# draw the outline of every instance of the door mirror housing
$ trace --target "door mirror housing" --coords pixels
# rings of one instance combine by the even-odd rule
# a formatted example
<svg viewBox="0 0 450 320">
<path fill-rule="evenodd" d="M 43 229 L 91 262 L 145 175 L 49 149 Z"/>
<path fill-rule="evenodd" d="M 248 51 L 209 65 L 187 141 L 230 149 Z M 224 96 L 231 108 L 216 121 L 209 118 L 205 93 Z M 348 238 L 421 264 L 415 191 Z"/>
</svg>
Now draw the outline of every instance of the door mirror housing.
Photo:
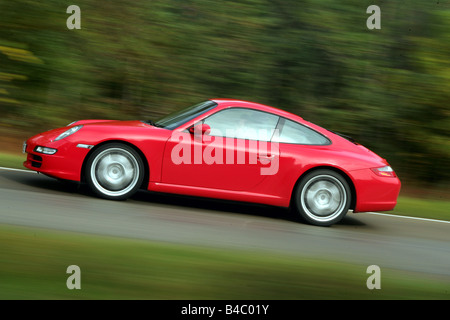
<svg viewBox="0 0 450 320">
<path fill-rule="evenodd" d="M 211 130 L 211 127 L 207 124 L 199 124 L 194 126 L 193 126 L 189 128 L 189 132 L 192 134 L 199 134 L 204 135 L 209 134 Z"/>
</svg>

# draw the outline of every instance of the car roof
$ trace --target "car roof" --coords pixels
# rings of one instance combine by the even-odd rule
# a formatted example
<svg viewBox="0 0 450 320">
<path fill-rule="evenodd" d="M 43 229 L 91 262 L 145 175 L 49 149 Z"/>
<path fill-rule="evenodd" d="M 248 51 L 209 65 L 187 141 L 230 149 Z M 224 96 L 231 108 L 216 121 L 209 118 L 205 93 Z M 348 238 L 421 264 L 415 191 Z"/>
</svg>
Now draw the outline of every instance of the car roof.
<svg viewBox="0 0 450 320">
<path fill-rule="evenodd" d="M 259 103 L 244 100 L 232 99 L 225 99 L 222 98 L 218 99 L 210 99 L 215 102 L 220 106 L 225 107 L 242 107 L 251 108 L 276 114 L 283 117 L 290 118 L 294 120 L 303 120 L 303 118 L 297 115 L 284 110 L 273 107 Z"/>
</svg>

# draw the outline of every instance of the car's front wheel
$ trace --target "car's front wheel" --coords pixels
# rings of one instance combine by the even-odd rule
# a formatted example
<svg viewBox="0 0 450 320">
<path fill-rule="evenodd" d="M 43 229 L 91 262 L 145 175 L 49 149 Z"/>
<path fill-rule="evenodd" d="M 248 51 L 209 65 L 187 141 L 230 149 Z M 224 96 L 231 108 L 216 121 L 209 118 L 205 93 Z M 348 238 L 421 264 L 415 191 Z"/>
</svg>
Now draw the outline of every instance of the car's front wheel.
<svg viewBox="0 0 450 320">
<path fill-rule="evenodd" d="M 351 201 L 351 192 L 347 181 L 339 174 L 331 170 L 325 169 L 321 169 L 310 172 L 302 179 L 298 185 L 294 193 L 294 203 L 297 210 L 301 217 L 309 223 L 321 226 L 328 226 L 337 223 L 345 216 L 349 209 Z"/>
<path fill-rule="evenodd" d="M 128 198 L 134 194 L 140 187 L 143 181 L 144 175 L 144 166 L 141 158 L 137 152 L 131 147 L 127 145 L 119 143 L 110 143 L 102 146 L 94 151 L 90 156 L 86 165 L 86 180 L 91 189 L 98 195 L 103 198 L 117 200 L 123 200 Z"/>
</svg>

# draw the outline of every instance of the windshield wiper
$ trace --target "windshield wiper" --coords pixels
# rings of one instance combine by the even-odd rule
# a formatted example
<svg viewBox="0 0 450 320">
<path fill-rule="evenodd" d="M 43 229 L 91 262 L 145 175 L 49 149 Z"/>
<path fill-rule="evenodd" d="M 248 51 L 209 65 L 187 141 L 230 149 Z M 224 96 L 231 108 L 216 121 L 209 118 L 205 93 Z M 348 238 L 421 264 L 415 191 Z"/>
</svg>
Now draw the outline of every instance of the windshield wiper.
<svg viewBox="0 0 450 320">
<path fill-rule="evenodd" d="M 153 120 L 146 120 L 148 121 L 143 121 L 148 124 L 156 127 L 160 127 L 162 128 L 163 126 L 154 122 Z"/>
</svg>

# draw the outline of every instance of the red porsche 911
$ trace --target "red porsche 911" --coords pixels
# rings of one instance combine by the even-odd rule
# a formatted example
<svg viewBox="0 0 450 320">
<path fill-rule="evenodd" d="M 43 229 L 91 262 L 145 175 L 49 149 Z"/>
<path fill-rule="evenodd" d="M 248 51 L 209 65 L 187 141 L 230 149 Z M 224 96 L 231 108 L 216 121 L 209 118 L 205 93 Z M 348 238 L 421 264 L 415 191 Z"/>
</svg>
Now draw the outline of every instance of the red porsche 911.
<svg viewBox="0 0 450 320">
<path fill-rule="evenodd" d="M 340 221 L 350 209 L 354 212 L 393 210 L 400 190 L 400 181 L 386 160 L 359 144 L 309 122 L 296 115 L 271 107 L 251 102 L 236 100 L 215 99 L 206 101 L 168 115 L 157 121 L 137 121 L 87 120 L 76 121 L 65 127 L 38 134 L 24 142 L 24 152 L 28 153 L 24 167 L 56 178 L 87 183 L 98 196 L 108 199 L 122 200 L 131 196 L 140 188 L 152 191 L 264 204 L 274 206 L 291 207 L 307 222 L 315 225 L 328 226 Z"/>
</svg>

